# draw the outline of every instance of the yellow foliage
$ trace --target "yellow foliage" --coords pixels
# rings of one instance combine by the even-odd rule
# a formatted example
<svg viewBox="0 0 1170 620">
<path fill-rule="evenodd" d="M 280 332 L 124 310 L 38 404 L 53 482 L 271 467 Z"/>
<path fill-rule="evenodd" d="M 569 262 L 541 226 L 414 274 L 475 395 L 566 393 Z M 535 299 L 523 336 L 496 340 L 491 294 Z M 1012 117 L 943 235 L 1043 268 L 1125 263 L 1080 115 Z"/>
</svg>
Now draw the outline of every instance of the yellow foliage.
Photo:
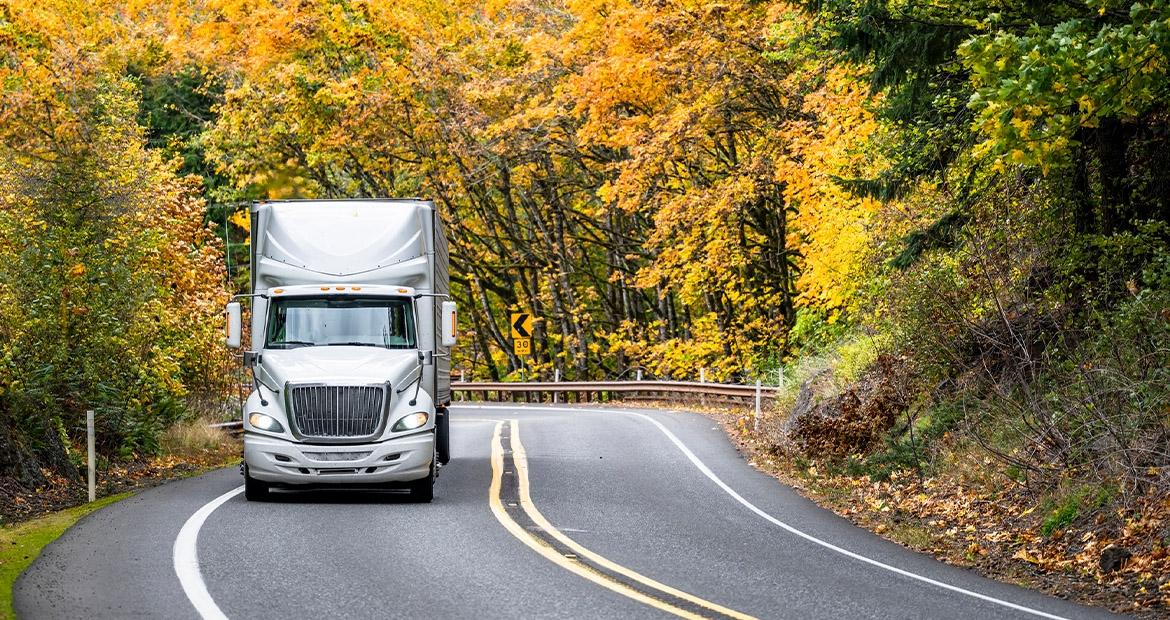
<svg viewBox="0 0 1170 620">
<path fill-rule="evenodd" d="M 884 165 L 869 146 L 880 130 L 858 69 L 831 64 L 800 49 L 810 18 L 791 4 L 678 0 L 647 4 L 628 0 L 566 0 L 548 5 L 527 0 L 352 2 L 250 0 L 156 3 L 139 0 L 50 0 L 44 3 L 21 0 L 14 11 L 32 30 L 57 33 L 64 45 L 51 48 L 94 81 L 103 70 L 134 66 L 161 73 L 194 66 L 225 88 L 200 145 L 238 195 L 276 197 L 423 195 L 436 198 L 450 216 L 454 262 L 466 275 L 461 293 L 474 300 L 477 347 L 499 348 L 494 322 L 517 301 L 547 317 L 537 355 L 585 367 L 621 355 L 676 374 L 703 363 L 736 375 L 786 347 L 797 306 L 813 308 L 835 322 L 849 317 L 867 272 L 876 202 L 849 195 L 834 179 L 870 177 Z M 64 110 L 66 83 L 33 61 L 18 73 L 28 84 L 5 110 L 31 110 L 47 101 Z M 247 231 L 247 212 L 237 212 L 228 221 Z"/>
</svg>

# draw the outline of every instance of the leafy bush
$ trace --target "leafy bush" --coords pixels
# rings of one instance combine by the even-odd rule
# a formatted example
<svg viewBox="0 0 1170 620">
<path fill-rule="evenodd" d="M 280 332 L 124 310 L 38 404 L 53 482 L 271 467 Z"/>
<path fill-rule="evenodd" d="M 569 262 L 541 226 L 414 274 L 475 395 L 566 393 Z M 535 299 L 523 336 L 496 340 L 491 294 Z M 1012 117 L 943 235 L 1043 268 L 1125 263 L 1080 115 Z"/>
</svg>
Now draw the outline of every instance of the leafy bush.
<svg viewBox="0 0 1170 620">
<path fill-rule="evenodd" d="M 987 403 L 996 425 L 1016 442 L 1013 450 L 992 450 L 1001 458 L 1026 471 L 1031 480 L 1048 483 L 1066 472 L 1103 482 L 1118 481 L 1129 491 L 1141 493 L 1153 487 L 1170 491 L 1170 477 L 1164 474 L 1170 463 L 1170 421 L 1164 413 L 1170 408 L 1170 292 L 1149 290 L 1110 311 L 1094 311 L 1092 323 L 1085 325 L 1082 337 L 1067 353 L 1054 348 L 1037 362 L 1042 367 L 1036 380 L 1028 384 L 1004 385 L 990 394 Z"/>
<path fill-rule="evenodd" d="M 831 346 L 840 341 L 847 332 L 848 326 L 845 322 L 831 319 L 825 311 L 812 308 L 799 308 L 796 313 L 795 321 L 789 332 L 789 339 L 794 352 L 803 355 L 811 355 L 823 352 Z"/>
<path fill-rule="evenodd" d="M 93 105 L 68 110 L 77 133 L 66 133 L 53 143 L 25 142 L 22 151 L 7 151 L 0 160 L 0 282 L 0 380 L 0 423 L 14 431 L 12 442 L 24 460 L 70 474 L 69 442 L 83 440 L 87 408 L 96 411 L 99 450 L 105 455 L 157 454 L 161 431 L 185 415 L 183 401 L 195 390 L 222 390 L 227 377 L 218 371 L 227 354 L 221 344 L 220 307 L 226 299 L 219 245 L 204 223 L 198 183 L 176 176 L 171 165 L 146 148 L 142 129 L 137 124 L 137 101 L 133 84 L 118 78 L 102 78 L 89 93 Z M 28 466 L 19 471 L 6 463 L 3 472 L 36 481 Z"/>
<path fill-rule="evenodd" d="M 882 436 L 882 447 L 863 457 L 854 457 L 849 465 L 851 473 L 858 475 L 867 475 L 874 480 L 885 480 L 898 471 L 912 470 L 924 475 L 935 474 L 934 457 L 941 447 L 936 443 L 950 432 L 957 429 L 965 419 L 965 409 L 956 402 L 942 402 L 918 413 L 919 404 L 907 408 L 902 422 L 896 423 Z"/>
</svg>

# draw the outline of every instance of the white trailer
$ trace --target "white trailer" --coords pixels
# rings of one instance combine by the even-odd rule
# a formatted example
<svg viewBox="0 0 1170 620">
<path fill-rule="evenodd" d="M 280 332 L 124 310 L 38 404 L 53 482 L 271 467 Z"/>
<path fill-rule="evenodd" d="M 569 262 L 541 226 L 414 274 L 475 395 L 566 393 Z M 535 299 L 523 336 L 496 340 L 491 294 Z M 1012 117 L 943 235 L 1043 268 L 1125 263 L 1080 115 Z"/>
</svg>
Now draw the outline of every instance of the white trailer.
<svg viewBox="0 0 1170 620">
<path fill-rule="evenodd" d="M 448 247 L 434 202 L 416 199 L 298 200 L 257 202 L 251 209 L 251 348 L 243 355 L 253 377 L 253 390 L 243 407 L 245 496 L 250 500 L 266 499 L 272 487 L 306 488 L 321 485 L 367 488 L 404 488 L 418 501 L 431 501 L 437 468 L 449 460 L 450 349 L 455 343 L 456 306 L 449 298 Z M 228 305 L 228 346 L 241 346 L 241 304 Z"/>
</svg>

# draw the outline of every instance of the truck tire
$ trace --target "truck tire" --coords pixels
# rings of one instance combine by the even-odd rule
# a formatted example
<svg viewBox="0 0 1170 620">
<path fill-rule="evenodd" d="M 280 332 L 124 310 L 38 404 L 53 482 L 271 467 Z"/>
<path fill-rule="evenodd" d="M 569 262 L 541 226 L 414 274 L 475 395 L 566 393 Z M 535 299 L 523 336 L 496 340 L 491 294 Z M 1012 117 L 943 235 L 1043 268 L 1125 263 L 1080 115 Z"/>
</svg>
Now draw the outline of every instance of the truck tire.
<svg viewBox="0 0 1170 620">
<path fill-rule="evenodd" d="M 444 408 L 438 408 L 436 420 L 436 445 L 437 459 L 439 464 L 446 465 L 450 460 L 450 414 L 448 409 Z"/>
<path fill-rule="evenodd" d="M 435 464 L 432 463 L 428 476 L 422 479 L 410 483 L 409 490 L 409 496 L 412 501 L 419 503 L 430 503 L 433 499 L 434 495 L 435 469 Z"/>
<path fill-rule="evenodd" d="M 245 489 L 244 494 L 247 501 L 268 501 L 270 486 L 266 482 L 252 478 L 249 474 L 245 464 Z"/>
<path fill-rule="evenodd" d="M 425 478 L 409 483 L 408 490 L 410 499 L 415 502 L 422 503 L 429 503 L 433 500 L 434 494 L 434 484 L 436 480 L 436 475 L 438 463 L 438 451 L 436 447 L 435 453 L 429 468 L 428 474 Z"/>
</svg>

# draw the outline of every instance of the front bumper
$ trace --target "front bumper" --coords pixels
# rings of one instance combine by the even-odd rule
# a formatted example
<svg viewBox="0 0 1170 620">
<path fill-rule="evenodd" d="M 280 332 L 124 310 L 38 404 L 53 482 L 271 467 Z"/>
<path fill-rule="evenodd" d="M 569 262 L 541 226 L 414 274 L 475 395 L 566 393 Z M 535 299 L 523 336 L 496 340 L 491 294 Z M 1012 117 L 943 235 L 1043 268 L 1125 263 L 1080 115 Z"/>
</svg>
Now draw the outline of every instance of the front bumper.
<svg viewBox="0 0 1170 620">
<path fill-rule="evenodd" d="M 244 439 L 244 456 L 250 476 L 266 482 L 290 485 L 330 485 L 373 484 L 412 481 L 428 477 L 434 456 L 435 438 L 433 430 L 379 443 L 348 445 L 319 445 L 298 443 L 254 433 L 246 433 Z"/>
</svg>

